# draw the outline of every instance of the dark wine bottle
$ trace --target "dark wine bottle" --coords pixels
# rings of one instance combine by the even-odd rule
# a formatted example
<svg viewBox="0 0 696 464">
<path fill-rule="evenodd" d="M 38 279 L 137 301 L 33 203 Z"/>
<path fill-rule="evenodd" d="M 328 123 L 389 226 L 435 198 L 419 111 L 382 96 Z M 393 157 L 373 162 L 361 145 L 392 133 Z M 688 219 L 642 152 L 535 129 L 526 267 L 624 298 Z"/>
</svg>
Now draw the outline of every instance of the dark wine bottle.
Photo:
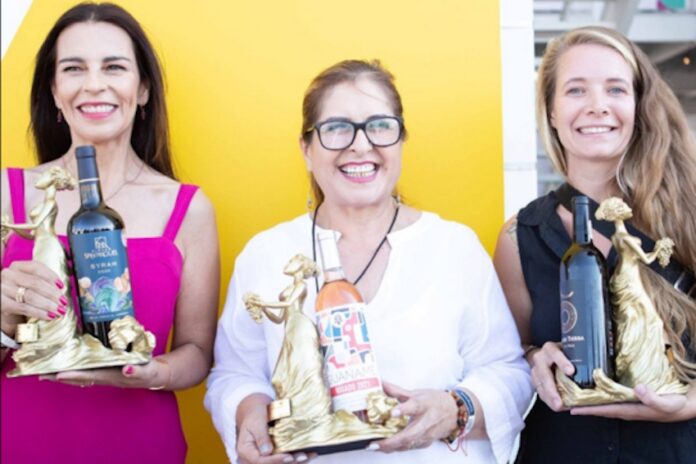
<svg viewBox="0 0 696 464">
<path fill-rule="evenodd" d="M 112 321 L 128 315 L 134 315 L 124 228 L 124 222 L 118 213 L 105 204 L 102 195 L 96 160 L 96 152 L 94 146 L 81 146 L 76 148 L 76 154 L 81 204 L 79 209 L 71 218 L 68 225 L 68 234 L 73 260 L 73 267 L 78 288 L 83 330 L 100 340 L 103 345 L 110 347 L 108 333 Z"/>
<path fill-rule="evenodd" d="M 589 199 L 585 196 L 576 196 L 572 198 L 573 212 L 573 242 L 562 258 L 560 270 L 561 324 L 562 337 L 561 341 L 563 352 L 576 368 L 572 379 L 582 388 L 593 388 L 595 385 L 592 374 L 595 369 L 601 369 L 608 377 L 613 378 L 613 337 L 610 302 L 608 296 L 606 261 L 602 254 L 592 243 L 592 227 L 589 215 Z"/>
</svg>

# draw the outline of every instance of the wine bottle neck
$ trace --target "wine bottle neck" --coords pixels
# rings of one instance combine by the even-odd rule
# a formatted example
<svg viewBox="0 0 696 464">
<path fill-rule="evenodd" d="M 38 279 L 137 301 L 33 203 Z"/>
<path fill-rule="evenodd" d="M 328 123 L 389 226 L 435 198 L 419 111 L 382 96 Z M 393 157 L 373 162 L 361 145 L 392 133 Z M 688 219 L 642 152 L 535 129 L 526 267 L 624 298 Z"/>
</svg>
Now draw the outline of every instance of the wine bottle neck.
<svg viewBox="0 0 696 464">
<path fill-rule="evenodd" d="M 345 280 L 346 278 L 343 269 L 341 267 L 334 269 L 324 269 L 323 273 L 324 277 L 324 282 L 327 283 L 336 281 Z"/>
<path fill-rule="evenodd" d="M 592 242 L 592 227 L 589 212 L 589 205 L 585 202 L 576 201 L 573 205 L 573 224 L 574 242 L 580 244 L 588 244 Z"/>
<path fill-rule="evenodd" d="M 332 282 L 338 280 L 345 280 L 345 275 L 340 260 L 340 256 L 336 239 L 335 233 L 331 232 L 324 232 L 319 234 L 318 240 L 319 244 L 319 249 L 322 262 L 322 268 L 325 282 Z"/>
<path fill-rule="evenodd" d="M 84 209 L 94 209 L 98 207 L 103 203 L 103 199 L 95 156 L 77 157 L 77 163 L 79 182 L 81 204 Z"/>
</svg>

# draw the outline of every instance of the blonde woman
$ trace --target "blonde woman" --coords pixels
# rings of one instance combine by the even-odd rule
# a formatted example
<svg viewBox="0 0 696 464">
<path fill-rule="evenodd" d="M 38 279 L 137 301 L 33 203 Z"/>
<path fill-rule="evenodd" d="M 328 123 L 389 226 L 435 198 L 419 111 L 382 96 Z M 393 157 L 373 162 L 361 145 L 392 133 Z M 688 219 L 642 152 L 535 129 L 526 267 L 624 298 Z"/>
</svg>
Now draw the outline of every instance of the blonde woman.
<svg viewBox="0 0 696 464">
<path fill-rule="evenodd" d="M 696 364 L 696 308 L 693 272 L 696 261 L 696 145 L 678 101 L 647 57 L 635 45 L 615 31 L 594 26 L 570 31 L 549 44 L 538 73 L 537 114 L 541 137 L 556 168 L 568 181 L 560 189 L 530 203 L 504 225 L 499 238 L 494 262 L 518 327 L 539 399 L 526 419 L 518 463 L 588 463 L 642 462 L 681 463 L 690 461 L 696 452 Z M 571 375 L 574 368 L 560 350 L 560 319 L 558 286 L 560 258 L 570 244 L 572 217 L 565 200 L 580 191 L 598 203 L 611 196 L 623 197 L 635 214 L 630 224 L 652 239 L 667 236 L 675 241 L 674 259 L 682 264 L 675 273 L 657 271 L 642 266 L 641 278 L 652 293 L 657 294 L 657 308 L 665 323 L 681 381 L 692 384 L 688 394 L 659 396 L 641 384 L 634 388 L 640 403 L 575 408 L 569 411 L 563 407 L 551 373 L 556 367 Z M 609 238 L 595 231 L 594 242 L 613 265 L 617 255 Z"/>
</svg>

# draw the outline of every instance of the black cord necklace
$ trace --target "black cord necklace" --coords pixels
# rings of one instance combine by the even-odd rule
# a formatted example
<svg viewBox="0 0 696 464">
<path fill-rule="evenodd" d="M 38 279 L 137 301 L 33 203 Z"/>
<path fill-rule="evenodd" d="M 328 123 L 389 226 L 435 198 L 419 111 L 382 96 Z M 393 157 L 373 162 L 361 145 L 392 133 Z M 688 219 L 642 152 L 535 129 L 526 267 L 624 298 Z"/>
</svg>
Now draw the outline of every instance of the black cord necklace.
<svg viewBox="0 0 696 464">
<path fill-rule="evenodd" d="M 352 284 L 355 285 L 360 281 L 370 267 L 382 247 L 387 240 L 389 234 L 392 230 L 398 217 L 400 203 L 397 203 L 395 210 L 394 215 L 387 231 L 383 238 L 373 253 L 370 259 L 362 271 Z M 311 227 L 312 243 L 313 259 L 316 263 L 316 236 L 315 234 L 317 214 L 321 203 L 315 208 L 312 220 L 312 229 Z M 319 292 L 318 278 L 315 275 L 315 280 L 316 292 Z"/>
</svg>

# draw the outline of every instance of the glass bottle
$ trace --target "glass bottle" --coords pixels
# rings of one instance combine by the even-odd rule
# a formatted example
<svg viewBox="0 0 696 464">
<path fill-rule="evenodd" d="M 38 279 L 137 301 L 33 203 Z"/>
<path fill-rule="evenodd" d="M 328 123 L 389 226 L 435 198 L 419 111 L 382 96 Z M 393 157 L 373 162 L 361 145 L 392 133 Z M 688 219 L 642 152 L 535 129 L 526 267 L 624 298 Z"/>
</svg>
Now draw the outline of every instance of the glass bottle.
<svg viewBox="0 0 696 464">
<path fill-rule="evenodd" d="M 321 345 L 324 356 L 325 375 L 332 399 L 334 411 L 342 409 L 352 412 L 364 421 L 367 421 L 367 395 L 372 392 L 382 392 L 382 387 L 370 341 L 364 311 L 365 305 L 361 296 L 353 284 L 347 281 L 341 264 L 335 232 L 331 231 L 319 231 L 318 238 L 324 282 L 317 296 L 315 306 Z"/>
<path fill-rule="evenodd" d="M 608 294 L 606 262 L 603 255 L 592 243 L 592 228 L 589 212 L 589 199 L 585 196 L 576 196 L 572 198 L 573 220 L 573 242 L 562 258 L 560 270 L 561 324 L 562 337 L 561 341 L 563 352 L 575 367 L 573 379 L 581 388 L 593 388 L 595 384 L 591 373 L 599 367 L 608 377 L 613 378 L 613 336 L 611 316 L 611 307 Z"/>
<path fill-rule="evenodd" d="M 83 330 L 100 340 L 103 345 L 110 347 L 108 333 L 112 321 L 127 315 L 133 316 L 134 312 L 123 220 L 118 213 L 105 204 L 102 195 L 96 160 L 96 152 L 94 146 L 78 146 L 76 152 L 81 206 L 68 222 L 68 236 L 73 259 L 73 266 L 79 293 L 79 301 Z"/>
</svg>

